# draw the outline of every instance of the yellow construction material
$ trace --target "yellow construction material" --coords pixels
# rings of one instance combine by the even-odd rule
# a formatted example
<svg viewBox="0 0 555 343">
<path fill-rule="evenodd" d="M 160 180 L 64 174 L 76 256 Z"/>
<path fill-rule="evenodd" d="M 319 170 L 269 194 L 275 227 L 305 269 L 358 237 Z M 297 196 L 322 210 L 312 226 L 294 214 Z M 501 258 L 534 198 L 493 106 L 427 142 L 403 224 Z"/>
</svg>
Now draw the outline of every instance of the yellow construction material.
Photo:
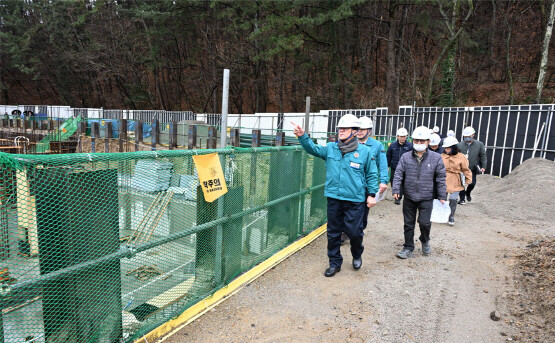
<svg viewBox="0 0 555 343">
<path fill-rule="evenodd" d="M 301 239 L 293 243 L 275 254 L 263 262 L 238 277 L 228 285 L 206 298 L 192 306 L 175 319 L 171 320 L 167 322 L 135 341 L 136 343 L 145 342 L 163 341 L 220 303 L 243 288 L 245 286 L 253 281 L 278 264 L 310 243 L 326 231 L 327 223 L 320 227 Z"/>
<path fill-rule="evenodd" d="M 30 187 L 27 176 L 27 169 L 16 170 L 17 190 L 17 207 L 19 236 L 19 240 L 28 243 L 30 251 L 29 252 L 30 256 L 34 256 L 38 255 L 39 251 L 38 236 L 36 215 L 35 196 L 30 196 Z"/>
</svg>

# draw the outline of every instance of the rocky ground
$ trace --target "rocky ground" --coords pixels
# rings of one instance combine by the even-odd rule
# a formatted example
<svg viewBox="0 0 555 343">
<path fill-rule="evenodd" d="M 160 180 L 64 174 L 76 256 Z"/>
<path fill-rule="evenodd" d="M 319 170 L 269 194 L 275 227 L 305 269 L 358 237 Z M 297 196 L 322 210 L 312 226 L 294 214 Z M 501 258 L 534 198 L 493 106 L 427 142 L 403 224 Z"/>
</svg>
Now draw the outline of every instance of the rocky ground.
<svg viewBox="0 0 555 343">
<path fill-rule="evenodd" d="M 327 264 L 325 235 L 321 237 L 188 326 L 167 338 L 168 342 L 448 342 L 503 342 L 507 341 L 552 342 L 555 335 L 553 323 L 555 311 L 554 298 L 555 231 L 552 219 L 555 197 L 543 198 L 555 190 L 554 173 L 542 179 L 542 186 L 536 190 L 532 174 L 542 176 L 553 168 L 553 162 L 533 160 L 503 180 L 480 174 L 472 203 L 458 207 L 455 227 L 435 223 L 432 228 L 432 256 L 422 256 L 418 242 L 416 258 L 407 260 L 396 259 L 395 254 L 402 246 L 402 219 L 401 208 L 388 199 L 371 210 L 364 243 L 363 266 L 358 272 L 352 269 L 348 244 L 341 249 L 345 258 L 342 271 L 330 279 L 322 276 Z M 509 199 L 512 188 L 521 201 Z M 541 195 L 541 209 L 536 206 Z"/>
</svg>

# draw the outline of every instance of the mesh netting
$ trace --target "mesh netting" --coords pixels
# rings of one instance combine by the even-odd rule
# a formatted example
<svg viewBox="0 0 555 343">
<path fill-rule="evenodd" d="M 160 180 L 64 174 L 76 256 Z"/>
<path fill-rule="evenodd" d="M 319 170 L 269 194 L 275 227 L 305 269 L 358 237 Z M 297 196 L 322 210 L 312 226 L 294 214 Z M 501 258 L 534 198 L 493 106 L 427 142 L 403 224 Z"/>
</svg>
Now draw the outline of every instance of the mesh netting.
<svg viewBox="0 0 555 343">
<path fill-rule="evenodd" d="M 195 303 L 224 286 L 237 276 L 326 221 L 326 204 L 323 192 L 325 177 L 325 161 L 312 158 L 297 146 L 275 148 L 192 150 L 104 154 L 14 155 L 0 153 L 0 165 L 2 169 L 0 218 L 1 222 L 0 247 L 2 288 L 1 299 L 0 342 L 103 342 L 132 341 L 179 314 Z M 229 192 L 211 204 L 205 201 L 191 155 L 218 152 Z"/>
</svg>

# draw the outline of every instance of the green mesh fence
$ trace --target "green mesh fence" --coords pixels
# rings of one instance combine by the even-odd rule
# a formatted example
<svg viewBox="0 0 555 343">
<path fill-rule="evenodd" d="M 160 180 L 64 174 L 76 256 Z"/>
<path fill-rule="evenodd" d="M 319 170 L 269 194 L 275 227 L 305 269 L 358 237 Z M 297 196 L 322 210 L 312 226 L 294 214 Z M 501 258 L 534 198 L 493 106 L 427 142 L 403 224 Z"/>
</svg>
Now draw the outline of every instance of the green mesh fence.
<svg viewBox="0 0 555 343">
<path fill-rule="evenodd" d="M 299 146 L 274 148 L 191 150 L 103 154 L 15 155 L 0 153 L 1 179 L 0 246 L 2 292 L 0 298 L 0 342 L 130 342 L 182 313 L 187 308 L 224 286 L 235 277 L 326 222 L 326 204 L 323 192 L 325 173 L 324 161 L 310 157 Z M 191 155 L 218 152 L 229 192 L 212 203 L 205 202 Z"/>
</svg>

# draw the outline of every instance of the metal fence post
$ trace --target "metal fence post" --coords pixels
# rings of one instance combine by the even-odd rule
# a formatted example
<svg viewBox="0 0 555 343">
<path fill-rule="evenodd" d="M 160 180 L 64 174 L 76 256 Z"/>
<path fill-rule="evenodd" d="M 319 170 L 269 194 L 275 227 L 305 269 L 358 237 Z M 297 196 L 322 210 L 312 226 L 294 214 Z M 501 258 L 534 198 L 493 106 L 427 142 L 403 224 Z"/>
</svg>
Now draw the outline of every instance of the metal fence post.
<svg viewBox="0 0 555 343">
<path fill-rule="evenodd" d="M 139 151 L 139 146 L 143 141 L 143 121 L 140 120 L 135 122 L 135 151 Z"/>
<path fill-rule="evenodd" d="M 176 121 L 172 121 L 170 125 L 170 133 L 169 146 L 169 150 L 173 150 L 174 149 L 177 147 L 177 123 Z"/>
<path fill-rule="evenodd" d="M 87 123 L 86 121 L 83 121 L 79 123 L 79 137 L 78 152 L 81 153 L 82 153 L 83 147 L 83 141 L 86 135 Z"/>
<path fill-rule="evenodd" d="M 109 153 L 110 151 L 110 142 L 113 137 L 113 126 L 112 122 L 106 122 L 105 129 L 105 134 L 104 145 L 105 153 Z"/>
<path fill-rule="evenodd" d="M 215 126 L 210 126 L 208 129 L 208 133 L 207 148 L 210 149 L 216 149 L 217 147 L 217 130 Z"/>
<path fill-rule="evenodd" d="M 197 126 L 195 125 L 189 125 L 188 128 L 188 149 L 196 149 L 197 147 Z"/>
<path fill-rule="evenodd" d="M 229 79 L 230 73 L 229 69 L 224 69 L 223 85 L 222 90 L 222 113 L 221 136 L 221 142 L 220 147 L 222 148 L 226 147 L 227 133 L 228 100 L 229 90 Z M 221 283 L 223 259 L 223 228 L 222 224 L 217 225 L 215 266 L 216 278 L 216 282 L 217 284 Z M 220 197 L 218 200 L 218 207 L 217 218 L 219 219 L 223 217 L 224 211 L 224 197 Z M 226 156 L 224 155 L 220 157 L 221 163 L 225 168 Z"/>
<path fill-rule="evenodd" d="M 95 152 L 96 147 L 96 139 L 99 135 L 99 123 L 97 122 L 92 122 L 91 125 L 91 150 L 94 154 L 96 151 Z"/>
<path fill-rule="evenodd" d="M 127 119 L 120 119 L 119 124 L 119 151 L 122 152 L 126 151 L 127 143 Z"/>
<path fill-rule="evenodd" d="M 231 128 L 230 133 L 231 146 L 235 147 L 239 147 L 240 145 L 240 133 L 239 129 L 232 129 Z"/>
<path fill-rule="evenodd" d="M 159 142 L 159 123 L 158 119 L 154 119 L 152 123 L 152 129 L 151 133 L 152 141 L 152 145 L 151 150 L 154 151 L 156 150 L 156 146 Z"/>
<path fill-rule="evenodd" d="M 276 136 L 276 146 L 284 146 L 285 144 L 285 133 L 283 132 L 278 132 Z"/>
</svg>

